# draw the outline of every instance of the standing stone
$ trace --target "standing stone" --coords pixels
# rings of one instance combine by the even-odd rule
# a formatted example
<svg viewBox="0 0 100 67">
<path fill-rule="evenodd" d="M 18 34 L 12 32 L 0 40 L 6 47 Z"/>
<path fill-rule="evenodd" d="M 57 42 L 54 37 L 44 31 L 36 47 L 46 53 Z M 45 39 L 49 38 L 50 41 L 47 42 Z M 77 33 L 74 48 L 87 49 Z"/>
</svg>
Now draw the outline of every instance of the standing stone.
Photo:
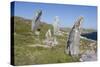
<svg viewBox="0 0 100 67">
<path fill-rule="evenodd" d="M 40 24 L 40 19 L 42 14 L 42 10 L 37 10 L 34 17 L 32 21 L 32 29 L 31 27 L 32 31 L 33 31 L 37 29 L 38 29 L 38 28 Z"/>
<path fill-rule="evenodd" d="M 51 34 L 51 30 L 49 28 L 45 35 L 46 39 L 45 38 L 45 43 L 46 45 L 51 46 L 53 45 L 53 39 Z"/>
<path fill-rule="evenodd" d="M 57 15 L 54 20 L 53 26 L 54 34 L 54 35 L 58 35 L 59 33 L 59 24 L 58 26 L 59 22 L 59 17 Z"/>
<path fill-rule="evenodd" d="M 80 26 L 83 20 L 83 17 L 79 17 L 77 21 L 76 21 L 69 34 L 69 35 L 66 48 L 65 47 L 65 52 L 71 56 L 78 56 L 79 55 L 79 51 L 80 39 Z"/>
<path fill-rule="evenodd" d="M 54 45 L 55 47 L 58 43 L 57 39 L 55 38 L 57 37 L 53 37 L 54 41 L 53 39 L 54 43 Z"/>
<path fill-rule="evenodd" d="M 49 29 L 46 33 L 45 37 L 46 35 L 46 39 L 50 39 L 51 37 L 51 30 Z"/>
<path fill-rule="evenodd" d="M 45 35 L 45 38 L 46 36 L 44 43 L 45 41 L 45 44 L 51 47 L 56 46 L 58 43 L 56 39 L 56 37 L 54 37 L 51 33 L 51 29 L 48 29 L 48 30 Z"/>
</svg>

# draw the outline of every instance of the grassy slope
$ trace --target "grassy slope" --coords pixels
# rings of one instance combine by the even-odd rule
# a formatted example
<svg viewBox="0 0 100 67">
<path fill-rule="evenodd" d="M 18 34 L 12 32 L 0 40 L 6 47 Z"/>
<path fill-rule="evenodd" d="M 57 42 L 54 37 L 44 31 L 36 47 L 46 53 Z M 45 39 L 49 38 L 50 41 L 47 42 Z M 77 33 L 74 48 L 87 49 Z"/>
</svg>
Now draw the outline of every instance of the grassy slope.
<svg viewBox="0 0 100 67">
<path fill-rule="evenodd" d="M 22 18 L 18 17 L 15 17 L 14 22 L 14 31 L 15 29 L 14 34 L 14 49 L 15 61 L 15 65 L 22 65 L 33 64 L 37 64 L 56 63 L 73 62 L 78 61 L 78 59 L 74 59 L 68 55 L 67 56 L 64 52 L 64 50 L 66 43 L 67 38 L 66 36 L 68 35 L 61 36 L 57 36 L 57 40 L 59 41 L 59 45 L 55 46 L 57 47 L 50 48 L 34 47 L 29 47 L 26 45 L 31 45 L 38 44 L 36 43 L 42 44 L 42 42 L 45 37 L 44 38 L 45 33 L 49 28 L 52 29 L 52 26 L 48 24 L 41 24 L 40 29 L 41 27 L 41 31 L 42 33 L 40 35 L 40 40 L 36 40 L 37 36 L 33 36 L 35 35 L 31 32 L 31 20 L 26 20 Z"/>
</svg>

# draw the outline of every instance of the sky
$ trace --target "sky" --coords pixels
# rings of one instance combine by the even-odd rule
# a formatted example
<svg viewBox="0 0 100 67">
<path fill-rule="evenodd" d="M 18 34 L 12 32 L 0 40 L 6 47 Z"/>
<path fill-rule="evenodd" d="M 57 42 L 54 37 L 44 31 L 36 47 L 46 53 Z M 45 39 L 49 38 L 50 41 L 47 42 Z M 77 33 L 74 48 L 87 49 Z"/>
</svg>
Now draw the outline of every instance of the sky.
<svg viewBox="0 0 100 67">
<path fill-rule="evenodd" d="M 47 3 L 49 4 L 45 3 L 27 2 L 17 2 L 19 1 L 15 2 L 13 7 L 11 7 L 15 9 L 13 10 L 15 11 L 11 10 L 12 14 L 14 11 L 14 16 L 18 16 L 28 19 L 33 19 L 34 15 L 35 15 L 35 11 L 39 9 L 43 10 L 42 11 L 41 21 L 44 21 L 50 24 L 52 24 L 54 21 L 55 16 L 58 16 L 59 18 L 60 23 L 59 24 L 60 27 L 72 27 L 74 23 L 77 19 L 79 16 L 83 16 L 84 17 L 84 21 L 82 25 L 83 28 L 95 29 L 96 31 L 97 27 L 97 7 L 95 6 L 88 6 L 76 5 L 60 4 L 53 4 Z"/>
</svg>

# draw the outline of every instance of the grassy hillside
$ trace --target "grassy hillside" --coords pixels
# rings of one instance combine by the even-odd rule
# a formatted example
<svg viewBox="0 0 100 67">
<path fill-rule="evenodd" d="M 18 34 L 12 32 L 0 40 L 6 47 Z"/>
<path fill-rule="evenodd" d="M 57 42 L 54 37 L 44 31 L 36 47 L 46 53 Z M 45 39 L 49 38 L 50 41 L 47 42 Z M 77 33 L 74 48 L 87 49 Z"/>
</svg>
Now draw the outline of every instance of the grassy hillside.
<svg viewBox="0 0 100 67">
<path fill-rule="evenodd" d="M 50 29 L 53 30 L 53 29 L 52 25 L 44 23 L 44 22 L 41 23 L 40 28 L 40 35 L 38 40 L 38 38 L 35 34 L 34 36 L 34 32 L 31 32 L 31 20 L 26 19 L 19 17 L 12 17 L 13 20 L 14 18 L 14 23 L 13 21 L 14 25 L 14 53 L 15 65 L 21 65 L 36 64 L 40 64 L 55 63 L 60 63 L 71 62 L 75 62 L 79 61 L 78 58 L 80 57 L 74 58 L 70 57 L 70 56 L 65 54 L 64 51 L 67 40 L 67 34 L 65 34 L 62 36 L 57 36 L 57 41 L 58 39 L 59 43 L 57 46 L 51 48 L 35 47 L 29 47 L 29 45 L 34 45 L 39 44 L 44 45 L 46 44 L 43 44 L 43 40 L 45 39 L 45 34 L 49 28 Z M 83 40 L 81 40 L 81 45 L 86 45 L 90 43 L 90 42 Z M 80 49 L 84 50 L 81 48 L 80 48 Z"/>
<path fill-rule="evenodd" d="M 82 28 L 81 32 L 83 33 L 87 33 L 96 32 L 98 30 L 92 29 L 88 29 Z M 70 32 L 71 28 L 62 27 L 59 29 L 66 32 Z"/>
</svg>

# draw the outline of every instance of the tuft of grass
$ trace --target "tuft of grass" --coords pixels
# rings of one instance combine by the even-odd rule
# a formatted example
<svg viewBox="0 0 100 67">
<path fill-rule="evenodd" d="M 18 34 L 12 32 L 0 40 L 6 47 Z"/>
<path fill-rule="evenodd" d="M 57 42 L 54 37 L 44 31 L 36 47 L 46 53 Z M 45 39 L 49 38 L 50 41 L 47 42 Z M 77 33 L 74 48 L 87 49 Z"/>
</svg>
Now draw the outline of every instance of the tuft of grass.
<svg viewBox="0 0 100 67">
<path fill-rule="evenodd" d="M 74 59 L 70 56 L 65 54 L 63 48 L 64 50 L 64 46 L 60 47 L 60 46 L 52 48 L 47 49 L 47 48 L 38 47 L 32 48 L 34 47 L 27 47 L 23 46 L 25 47 L 15 47 L 15 65 L 21 65 L 36 64 L 46 64 L 50 63 L 48 64 L 55 63 L 61 63 L 70 62 L 74 62 L 78 61 L 78 59 Z"/>
</svg>

